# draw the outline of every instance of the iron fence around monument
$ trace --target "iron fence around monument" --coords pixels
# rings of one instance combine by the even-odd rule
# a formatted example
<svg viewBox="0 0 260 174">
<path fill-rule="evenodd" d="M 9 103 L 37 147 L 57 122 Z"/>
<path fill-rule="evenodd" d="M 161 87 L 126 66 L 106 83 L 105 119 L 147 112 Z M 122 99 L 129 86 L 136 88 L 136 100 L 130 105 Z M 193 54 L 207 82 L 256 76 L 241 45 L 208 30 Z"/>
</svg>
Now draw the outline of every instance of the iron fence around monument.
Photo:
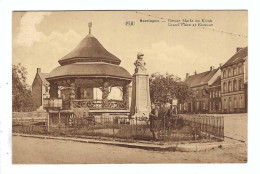
<svg viewBox="0 0 260 174">
<path fill-rule="evenodd" d="M 153 121 L 153 126 L 151 126 L 151 120 L 144 118 L 136 118 L 130 119 L 126 117 L 106 117 L 84 118 L 76 118 L 76 119 L 73 125 L 68 125 L 60 124 L 48 126 L 43 122 L 29 124 L 31 122 L 24 122 L 20 120 L 13 120 L 13 133 L 36 134 L 58 136 L 80 137 L 97 138 L 103 138 L 116 139 L 130 141 L 138 140 L 149 141 L 162 141 L 166 142 L 172 141 L 176 142 L 183 141 L 190 141 L 194 142 L 203 141 L 220 141 L 224 140 L 224 122 L 223 117 L 195 116 L 178 116 L 174 117 L 161 117 Z M 158 136 L 154 140 L 153 132 Z"/>
<path fill-rule="evenodd" d="M 201 132 L 201 133 L 206 135 L 209 137 L 216 137 L 222 140 L 224 140 L 224 117 L 222 116 L 216 116 L 202 115 L 198 114 L 200 115 L 184 115 L 180 116 L 184 119 L 185 125 L 190 125 L 190 127 L 192 127 L 197 128 L 194 130 Z"/>
</svg>

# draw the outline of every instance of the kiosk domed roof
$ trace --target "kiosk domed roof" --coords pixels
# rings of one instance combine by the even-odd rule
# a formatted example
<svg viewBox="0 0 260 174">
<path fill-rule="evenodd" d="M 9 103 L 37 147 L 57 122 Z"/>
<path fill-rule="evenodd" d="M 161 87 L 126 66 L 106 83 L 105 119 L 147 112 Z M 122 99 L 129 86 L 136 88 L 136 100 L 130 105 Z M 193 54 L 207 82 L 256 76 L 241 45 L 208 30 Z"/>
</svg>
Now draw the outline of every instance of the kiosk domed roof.
<svg viewBox="0 0 260 174">
<path fill-rule="evenodd" d="M 49 76 L 46 80 L 51 80 L 58 79 L 76 77 L 78 78 L 83 77 L 100 77 L 105 78 L 110 77 L 119 79 L 123 79 L 129 81 L 131 81 L 132 77 L 127 70 L 117 65 L 110 64 L 101 62 L 99 63 L 82 62 L 80 63 L 75 63 L 57 67 L 52 71 L 51 71 Z"/>
<path fill-rule="evenodd" d="M 121 62 L 121 60 L 106 50 L 98 40 L 90 33 L 69 53 L 59 60 L 60 65 L 64 65 L 73 63 L 78 62 L 105 62 L 107 63 L 119 65 Z"/>
</svg>

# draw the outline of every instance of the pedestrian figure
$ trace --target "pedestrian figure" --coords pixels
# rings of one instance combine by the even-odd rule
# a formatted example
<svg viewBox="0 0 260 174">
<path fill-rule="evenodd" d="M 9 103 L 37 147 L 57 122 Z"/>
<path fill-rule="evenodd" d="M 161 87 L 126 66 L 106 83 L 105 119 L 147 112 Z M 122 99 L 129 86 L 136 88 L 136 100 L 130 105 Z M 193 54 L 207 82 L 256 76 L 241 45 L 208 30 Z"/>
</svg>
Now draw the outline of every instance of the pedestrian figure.
<svg viewBox="0 0 260 174">
<path fill-rule="evenodd" d="M 163 136 L 168 135 L 169 131 L 169 124 L 170 118 L 171 108 L 170 110 L 171 105 L 170 103 L 166 103 L 162 109 L 162 113 L 163 115 L 162 120 L 163 126 L 162 126 L 164 134 L 165 135 Z"/>
<path fill-rule="evenodd" d="M 153 103 L 151 107 L 152 109 L 150 115 L 149 113 L 150 127 L 150 131 L 151 131 L 153 135 L 153 139 L 154 141 L 158 139 L 157 126 L 156 121 L 158 118 L 158 107 L 156 107 Z"/>
</svg>

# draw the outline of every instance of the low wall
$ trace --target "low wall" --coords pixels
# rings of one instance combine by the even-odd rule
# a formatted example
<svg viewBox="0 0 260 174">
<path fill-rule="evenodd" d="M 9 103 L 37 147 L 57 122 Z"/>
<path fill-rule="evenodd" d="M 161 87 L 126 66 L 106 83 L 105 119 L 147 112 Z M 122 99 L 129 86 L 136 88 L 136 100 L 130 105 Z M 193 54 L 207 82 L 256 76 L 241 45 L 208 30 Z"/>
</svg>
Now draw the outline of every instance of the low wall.
<svg viewBox="0 0 260 174">
<path fill-rule="evenodd" d="M 212 116 L 217 117 L 221 116 L 226 117 L 243 117 L 249 115 L 246 113 L 235 113 L 231 114 L 179 114 L 182 115 L 195 115 L 208 116 Z"/>
<path fill-rule="evenodd" d="M 48 114 L 49 113 L 42 111 L 44 112 L 13 112 L 12 114 L 12 118 L 15 119 L 23 118 L 24 119 L 32 119 L 36 118 L 34 119 L 41 118 L 47 118 Z"/>
</svg>

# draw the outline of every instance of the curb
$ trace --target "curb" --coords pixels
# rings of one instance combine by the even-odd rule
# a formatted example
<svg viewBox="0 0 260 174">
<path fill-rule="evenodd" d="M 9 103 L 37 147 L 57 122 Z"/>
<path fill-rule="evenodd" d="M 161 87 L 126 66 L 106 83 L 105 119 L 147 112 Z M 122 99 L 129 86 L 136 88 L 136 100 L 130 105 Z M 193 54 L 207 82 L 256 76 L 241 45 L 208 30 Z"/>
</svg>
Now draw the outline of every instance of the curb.
<svg viewBox="0 0 260 174">
<path fill-rule="evenodd" d="M 24 134 L 14 133 L 11 135 L 16 136 L 27 137 L 45 139 L 54 139 L 59 140 L 70 141 L 86 143 L 102 144 L 107 145 L 111 145 L 130 148 L 135 148 L 148 150 L 161 151 L 174 151 L 187 152 L 191 152 L 204 151 L 212 149 L 219 148 L 235 147 L 242 146 L 240 147 L 247 146 L 243 143 L 227 143 L 223 142 L 209 143 L 203 143 L 183 144 L 177 144 L 179 143 L 173 144 L 165 144 L 161 145 L 157 144 L 141 143 L 136 142 L 134 143 L 121 142 L 117 141 L 102 140 L 83 138 L 62 137 L 46 136 L 42 135 Z"/>
</svg>

